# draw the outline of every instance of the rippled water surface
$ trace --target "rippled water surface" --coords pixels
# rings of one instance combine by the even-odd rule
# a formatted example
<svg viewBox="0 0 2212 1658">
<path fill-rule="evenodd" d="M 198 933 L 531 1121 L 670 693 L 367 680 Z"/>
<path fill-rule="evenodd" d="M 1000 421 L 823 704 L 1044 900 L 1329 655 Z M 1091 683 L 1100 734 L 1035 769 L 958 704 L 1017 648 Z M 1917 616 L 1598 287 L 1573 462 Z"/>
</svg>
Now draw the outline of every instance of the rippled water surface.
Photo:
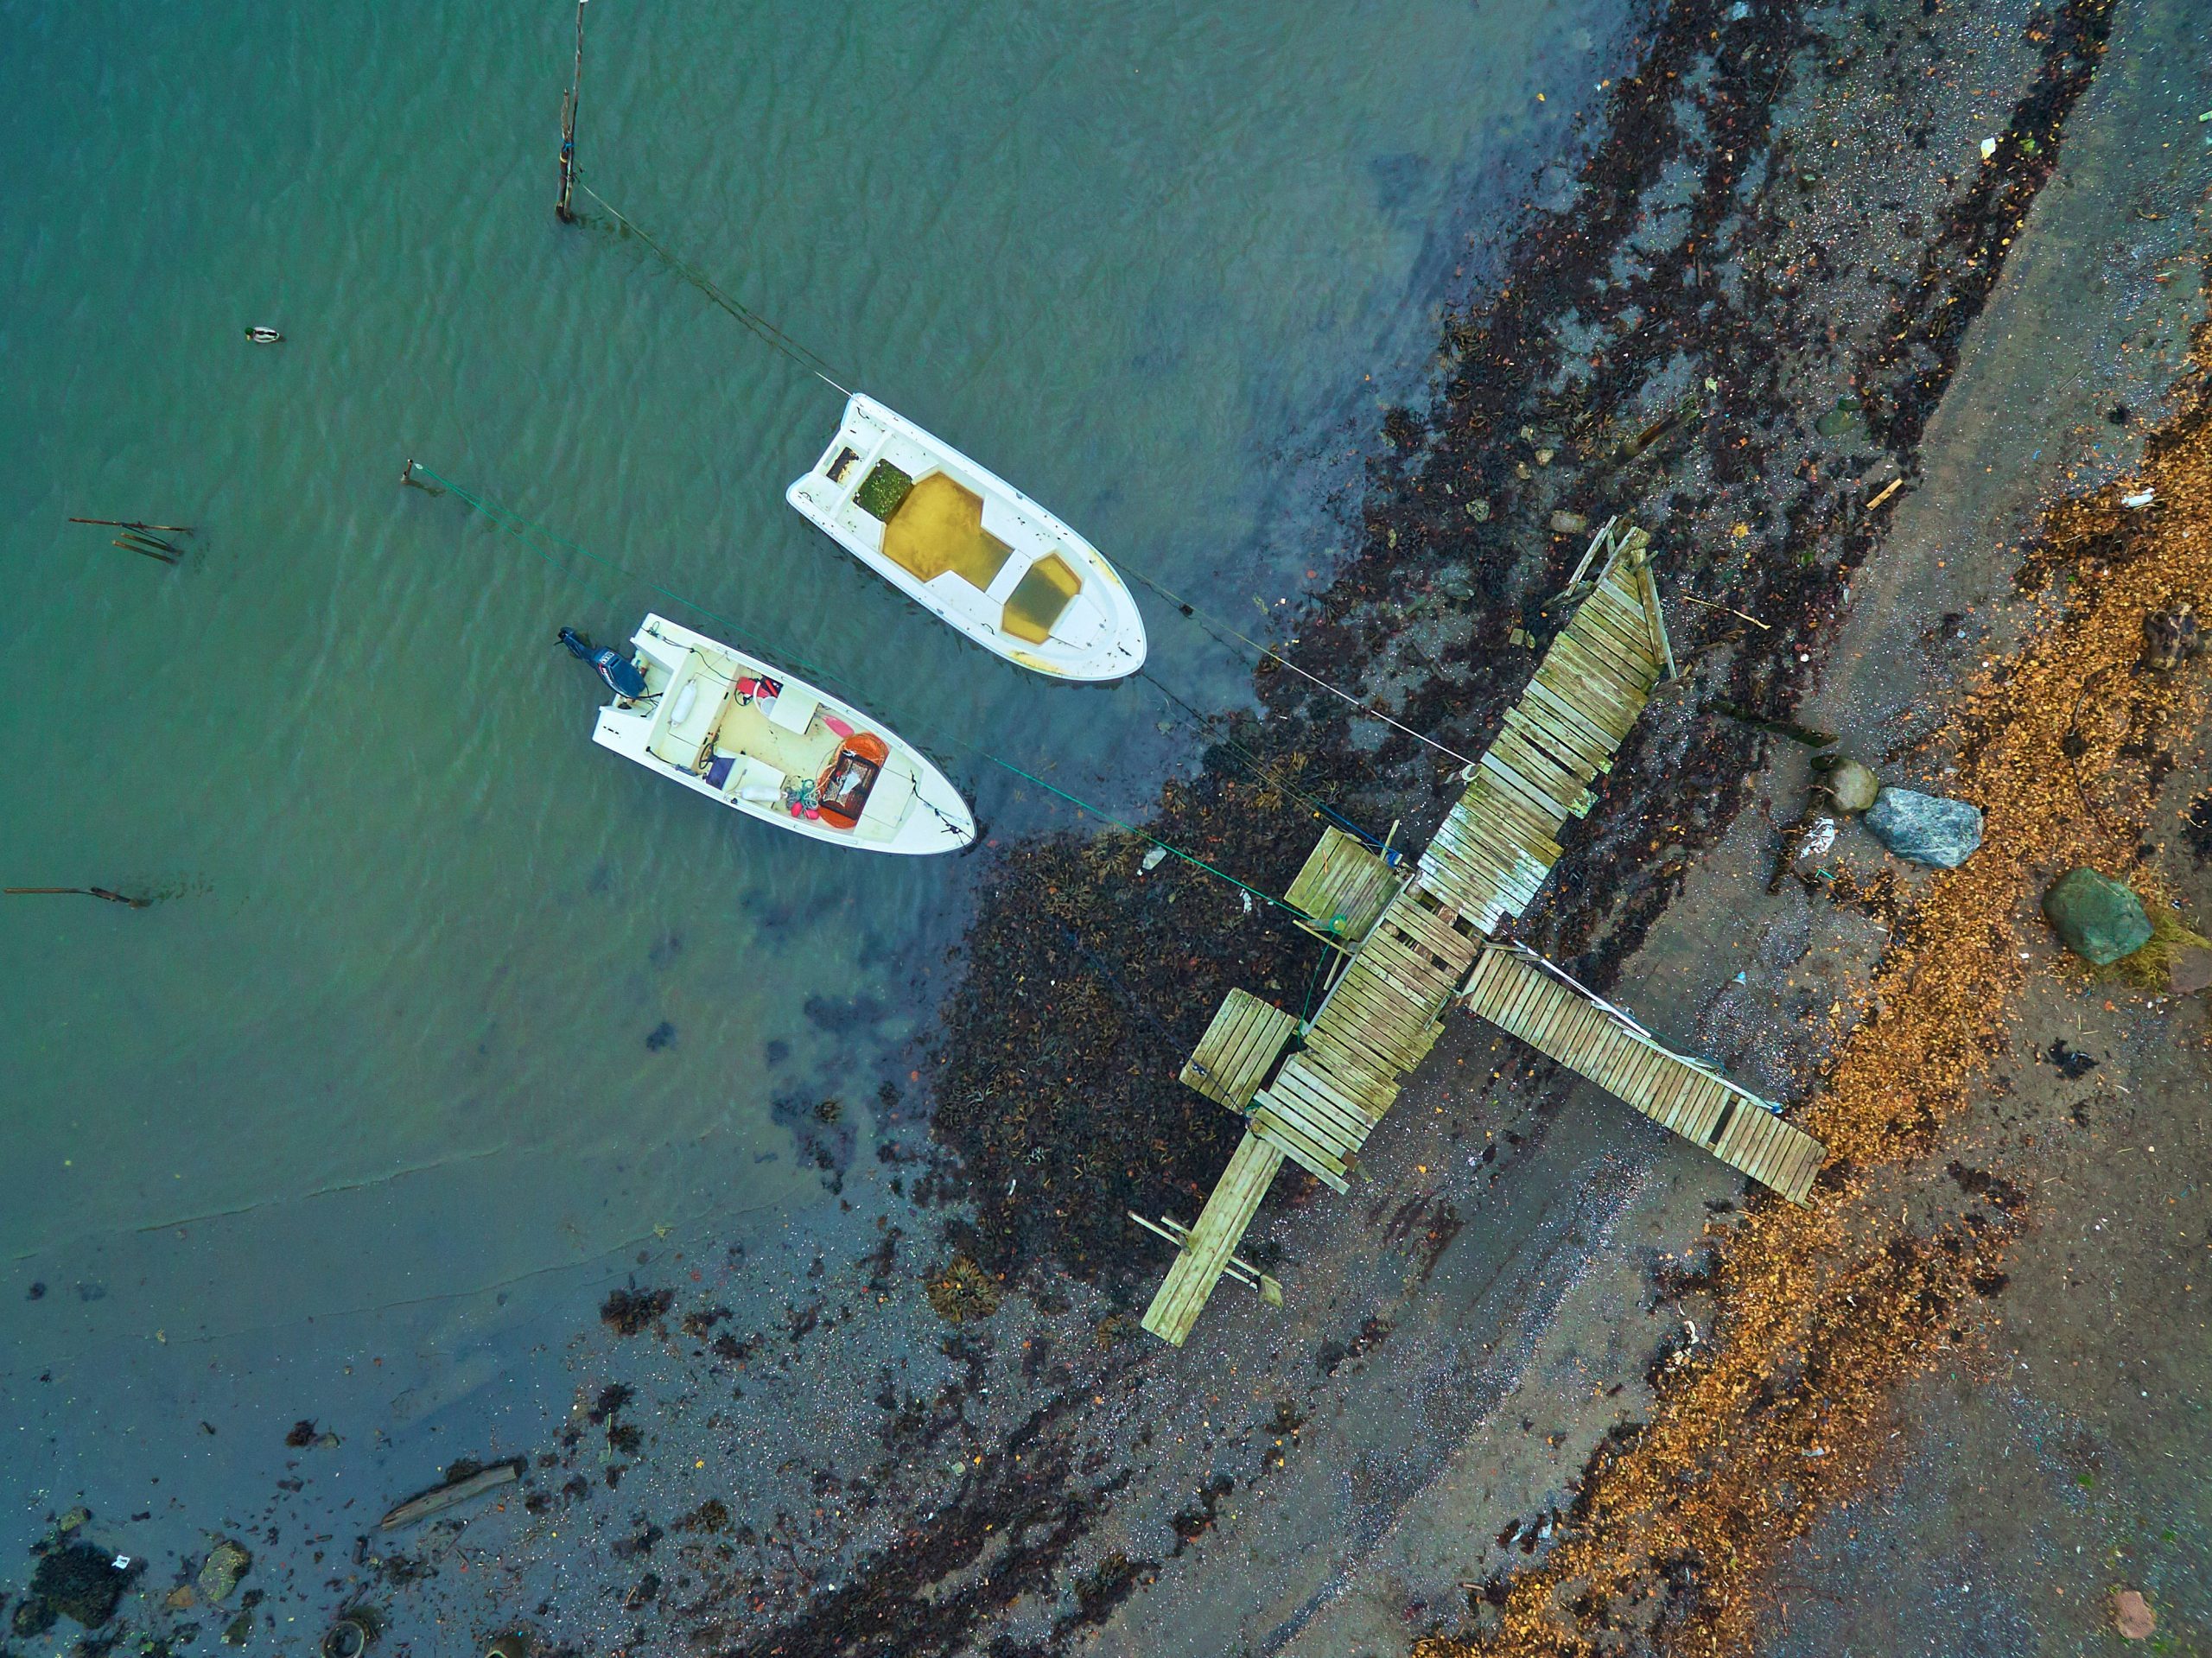
<svg viewBox="0 0 2212 1658">
<path fill-rule="evenodd" d="M 498 1335 L 665 1235 L 727 1236 L 831 1200 L 772 1108 L 875 1084 L 918 1022 L 976 865 L 840 854 L 732 818 L 590 745 L 594 683 L 551 642 L 563 622 L 618 638 L 659 598 L 573 557 L 539 560 L 453 499 L 397 486 L 409 456 L 851 678 L 893 727 L 948 759 L 998 835 L 1054 821 L 1039 796 L 960 748 L 981 743 L 1097 801 L 1134 803 L 1172 756 L 1158 691 L 1055 688 L 969 648 L 813 532 L 780 499 L 835 428 L 839 402 L 604 222 L 564 230 L 549 211 L 572 13 L 564 4 L 162 5 L 0 4 L 0 144 L 11 163 L 0 256 L 0 870 L 9 885 L 98 884 L 161 896 L 137 913 L 78 897 L 0 899 L 2 1384 L 20 1406 L 36 1371 L 153 1437 L 212 1366 L 301 1366 L 391 1337 L 477 1357 L 447 1391 L 505 1364 Z M 902 7 L 593 3 L 580 151 L 598 191 L 853 378 L 1056 508 L 1107 552 L 1245 620 L 1299 589 L 1333 550 L 1323 492 L 1352 477 L 1380 397 L 1417 394 L 1436 310 L 1502 202 L 1592 79 L 1611 4 L 1040 4 L 988 0 Z M 1142 589 L 1160 678 L 1201 704 L 1239 695 L 1243 670 Z M 174 571 L 118 550 L 70 514 L 195 525 Z M 92 1450 L 54 1434 L 5 1483 L 67 1484 Z M 866 1169 L 869 1113 L 845 1110 Z"/>
</svg>

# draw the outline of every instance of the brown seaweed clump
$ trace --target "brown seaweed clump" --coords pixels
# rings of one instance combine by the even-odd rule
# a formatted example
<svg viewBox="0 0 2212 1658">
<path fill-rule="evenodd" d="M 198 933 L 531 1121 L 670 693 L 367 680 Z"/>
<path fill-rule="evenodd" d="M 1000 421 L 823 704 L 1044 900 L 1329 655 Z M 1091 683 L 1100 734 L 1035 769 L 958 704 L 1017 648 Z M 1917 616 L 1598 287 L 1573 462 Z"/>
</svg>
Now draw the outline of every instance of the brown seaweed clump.
<svg viewBox="0 0 2212 1658">
<path fill-rule="evenodd" d="M 930 1305 L 941 1318 L 956 1324 L 990 1317 L 999 1310 L 1002 1296 L 996 1284 L 976 1262 L 963 1255 L 955 1255 L 944 1271 L 931 1280 L 925 1291 Z"/>
<path fill-rule="evenodd" d="M 667 1314 L 672 1304 L 673 1293 L 666 1289 L 640 1291 L 632 1286 L 613 1290 L 602 1303 L 600 1314 L 601 1321 L 619 1337 L 628 1337 L 641 1333 Z"/>
</svg>

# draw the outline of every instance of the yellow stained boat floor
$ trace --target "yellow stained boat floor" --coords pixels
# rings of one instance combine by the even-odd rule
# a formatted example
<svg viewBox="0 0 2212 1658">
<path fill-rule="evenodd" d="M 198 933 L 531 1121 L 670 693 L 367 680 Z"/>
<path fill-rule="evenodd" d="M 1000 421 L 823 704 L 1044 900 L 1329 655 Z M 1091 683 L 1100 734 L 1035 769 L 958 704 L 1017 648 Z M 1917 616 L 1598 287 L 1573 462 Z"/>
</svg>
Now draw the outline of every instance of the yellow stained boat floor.
<svg viewBox="0 0 2212 1658">
<path fill-rule="evenodd" d="M 950 570 L 980 590 L 988 590 L 1010 556 L 1010 546 L 982 527 L 982 498 L 943 473 L 933 473 L 916 481 L 885 524 L 883 553 L 923 582 Z"/>
</svg>

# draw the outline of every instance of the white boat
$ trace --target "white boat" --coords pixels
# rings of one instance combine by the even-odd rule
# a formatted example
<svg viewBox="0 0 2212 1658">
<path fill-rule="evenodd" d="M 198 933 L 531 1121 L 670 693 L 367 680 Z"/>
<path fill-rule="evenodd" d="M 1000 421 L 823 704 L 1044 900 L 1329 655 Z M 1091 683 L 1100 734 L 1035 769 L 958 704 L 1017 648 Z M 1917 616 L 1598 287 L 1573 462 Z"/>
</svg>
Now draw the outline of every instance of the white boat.
<svg viewBox="0 0 2212 1658">
<path fill-rule="evenodd" d="M 740 812 L 813 839 L 870 851 L 912 854 L 957 851 L 976 835 L 973 815 L 948 778 L 919 752 L 858 709 L 761 660 L 657 614 L 648 614 L 632 639 L 643 694 L 616 696 L 599 712 L 594 741 Z"/>
<path fill-rule="evenodd" d="M 790 504 L 866 564 L 957 629 L 1008 660 L 1048 676 L 1078 681 L 1112 681 L 1135 672 L 1144 662 L 1147 644 L 1141 614 L 1120 575 L 1096 549 L 1052 514 L 961 453 L 873 398 L 855 394 L 848 403 L 839 431 L 815 467 L 786 490 Z"/>
</svg>

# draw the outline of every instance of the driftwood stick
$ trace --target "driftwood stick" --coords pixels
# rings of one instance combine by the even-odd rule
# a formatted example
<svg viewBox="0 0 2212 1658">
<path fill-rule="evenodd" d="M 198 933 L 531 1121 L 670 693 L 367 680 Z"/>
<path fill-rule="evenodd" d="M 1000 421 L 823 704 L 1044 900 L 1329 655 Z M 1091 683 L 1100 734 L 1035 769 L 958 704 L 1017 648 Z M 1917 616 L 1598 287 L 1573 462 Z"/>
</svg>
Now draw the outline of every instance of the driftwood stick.
<svg viewBox="0 0 2212 1658">
<path fill-rule="evenodd" d="M 67 519 L 69 523 L 130 530 L 189 534 L 194 533 L 192 526 L 172 525 L 131 521 L 105 520 L 97 518 L 73 517 Z"/>
<path fill-rule="evenodd" d="M 485 1469 L 472 1476 L 431 1489 L 395 1507 L 384 1516 L 380 1523 L 384 1529 L 392 1529 L 421 1521 L 519 1478 L 520 1469 L 516 1462 L 505 1462 Z"/>
</svg>

